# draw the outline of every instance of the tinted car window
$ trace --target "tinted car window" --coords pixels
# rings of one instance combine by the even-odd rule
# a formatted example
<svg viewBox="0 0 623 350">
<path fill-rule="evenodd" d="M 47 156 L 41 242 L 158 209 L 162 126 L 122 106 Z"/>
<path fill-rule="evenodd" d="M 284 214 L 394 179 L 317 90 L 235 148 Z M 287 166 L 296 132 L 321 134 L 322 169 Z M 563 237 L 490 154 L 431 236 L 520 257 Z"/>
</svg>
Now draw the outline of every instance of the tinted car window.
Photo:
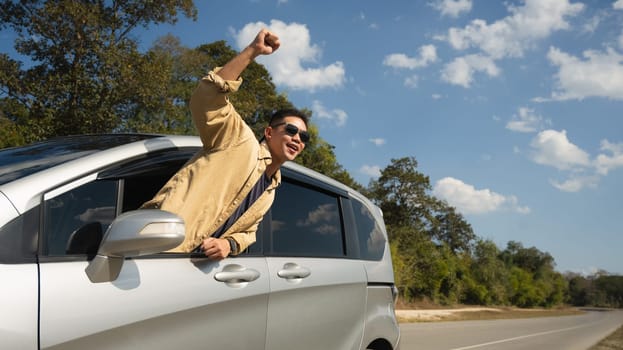
<svg viewBox="0 0 623 350">
<path fill-rule="evenodd" d="M 94 181 L 71 190 L 45 201 L 44 206 L 43 256 L 59 256 L 81 254 L 95 254 L 104 232 L 115 218 L 117 197 L 117 183 L 113 181 Z"/>
<path fill-rule="evenodd" d="M 293 183 L 284 181 L 277 190 L 276 197 L 271 212 L 271 254 L 285 256 L 339 257 L 345 254 L 342 223 L 338 196 L 333 195 Z"/>
<path fill-rule="evenodd" d="M 121 212 L 138 209 L 144 203 L 152 198 L 162 187 L 197 151 L 198 147 L 190 147 L 192 148 L 173 149 L 151 153 L 142 157 L 118 164 L 100 173 L 98 178 L 114 180 L 118 179 L 123 180 L 122 192 L 123 192 Z"/>
<path fill-rule="evenodd" d="M 38 242 L 37 242 L 39 230 L 40 206 L 36 206 L 25 213 L 14 219 L 0 228 L 0 264 L 9 263 L 31 263 L 36 262 L 36 254 Z"/>
<path fill-rule="evenodd" d="M 354 199 L 352 203 L 358 237 L 360 258 L 367 260 L 380 260 L 383 256 L 385 244 L 385 239 L 380 227 L 378 225 L 369 209 L 362 203 Z"/>
</svg>

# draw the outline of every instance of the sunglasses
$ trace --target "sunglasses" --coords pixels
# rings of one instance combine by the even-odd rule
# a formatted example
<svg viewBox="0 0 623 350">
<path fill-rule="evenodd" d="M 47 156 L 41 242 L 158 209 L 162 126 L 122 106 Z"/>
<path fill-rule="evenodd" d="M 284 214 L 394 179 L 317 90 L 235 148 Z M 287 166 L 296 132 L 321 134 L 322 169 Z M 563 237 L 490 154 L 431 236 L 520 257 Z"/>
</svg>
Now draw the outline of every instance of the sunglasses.
<svg viewBox="0 0 623 350">
<path fill-rule="evenodd" d="M 296 135 L 298 133 L 301 141 L 306 144 L 310 139 L 310 134 L 306 131 L 301 130 L 295 125 L 284 122 L 273 125 L 270 126 L 273 127 L 277 127 L 285 124 L 285 133 L 292 137 Z"/>
</svg>

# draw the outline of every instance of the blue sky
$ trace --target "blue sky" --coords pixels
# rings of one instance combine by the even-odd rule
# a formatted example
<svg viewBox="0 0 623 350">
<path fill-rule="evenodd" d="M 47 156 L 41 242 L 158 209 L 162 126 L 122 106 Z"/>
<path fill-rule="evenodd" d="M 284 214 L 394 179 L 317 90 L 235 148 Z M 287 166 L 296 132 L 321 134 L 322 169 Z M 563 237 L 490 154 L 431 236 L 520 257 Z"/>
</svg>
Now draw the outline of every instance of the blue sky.
<svg viewBox="0 0 623 350">
<path fill-rule="evenodd" d="M 275 54 L 258 60 L 267 67 L 277 86 L 297 107 L 313 109 L 313 121 L 319 128 L 321 137 L 334 145 L 337 159 L 364 186 L 395 158 L 416 157 L 419 171 L 430 176 L 433 194 L 456 207 L 472 225 L 477 236 L 494 240 L 502 250 L 510 239 L 552 254 L 558 270 L 591 273 L 598 269 L 623 275 L 623 233 L 619 222 L 623 204 L 623 0 L 542 0 L 508 1 L 468 0 L 368 1 L 237 0 L 233 1 L 196 1 L 200 17 L 195 22 L 184 19 L 173 25 L 161 25 L 136 33 L 143 46 L 148 48 L 158 36 L 170 33 L 179 37 L 184 45 L 192 47 L 222 39 L 238 50 L 250 42 L 261 26 L 269 28 L 281 37 L 282 46 Z M 5 34 L 2 47 L 9 44 Z"/>
</svg>

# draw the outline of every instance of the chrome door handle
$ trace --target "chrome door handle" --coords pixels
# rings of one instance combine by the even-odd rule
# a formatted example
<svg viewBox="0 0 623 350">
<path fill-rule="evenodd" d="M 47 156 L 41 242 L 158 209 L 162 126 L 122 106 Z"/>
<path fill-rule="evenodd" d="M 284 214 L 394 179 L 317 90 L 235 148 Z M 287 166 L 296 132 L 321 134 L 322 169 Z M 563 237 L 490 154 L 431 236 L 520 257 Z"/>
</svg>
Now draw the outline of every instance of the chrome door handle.
<svg viewBox="0 0 623 350">
<path fill-rule="evenodd" d="M 312 272 L 307 268 L 306 268 L 294 263 L 286 263 L 282 269 L 278 271 L 277 275 L 281 278 L 287 279 L 289 280 L 307 278 Z"/>
<path fill-rule="evenodd" d="M 229 284 L 239 284 L 251 282 L 257 280 L 260 276 L 260 272 L 254 269 L 246 268 L 243 266 L 236 264 L 232 264 L 225 266 L 221 272 L 217 272 L 214 276 L 215 280 Z"/>
</svg>

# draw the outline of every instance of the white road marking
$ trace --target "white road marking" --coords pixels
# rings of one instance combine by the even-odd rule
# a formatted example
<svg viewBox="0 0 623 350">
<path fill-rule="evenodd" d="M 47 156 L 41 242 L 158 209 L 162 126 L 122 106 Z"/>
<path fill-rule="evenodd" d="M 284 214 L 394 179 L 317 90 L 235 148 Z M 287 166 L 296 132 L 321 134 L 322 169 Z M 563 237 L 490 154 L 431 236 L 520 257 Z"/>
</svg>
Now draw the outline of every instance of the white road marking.
<svg viewBox="0 0 623 350">
<path fill-rule="evenodd" d="M 545 335 L 572 330 L 588 326 L 587 325 L 583 325 L 567 328 L 543 332 L 525 335 L 517 337 L 509 338 L 496 341 L 479 344 L 463 347 L 451 349 L 449 350 L 464 350 L 477 348 L 496 344 L 514 341 L 516 340 Z"/>
</svg>

